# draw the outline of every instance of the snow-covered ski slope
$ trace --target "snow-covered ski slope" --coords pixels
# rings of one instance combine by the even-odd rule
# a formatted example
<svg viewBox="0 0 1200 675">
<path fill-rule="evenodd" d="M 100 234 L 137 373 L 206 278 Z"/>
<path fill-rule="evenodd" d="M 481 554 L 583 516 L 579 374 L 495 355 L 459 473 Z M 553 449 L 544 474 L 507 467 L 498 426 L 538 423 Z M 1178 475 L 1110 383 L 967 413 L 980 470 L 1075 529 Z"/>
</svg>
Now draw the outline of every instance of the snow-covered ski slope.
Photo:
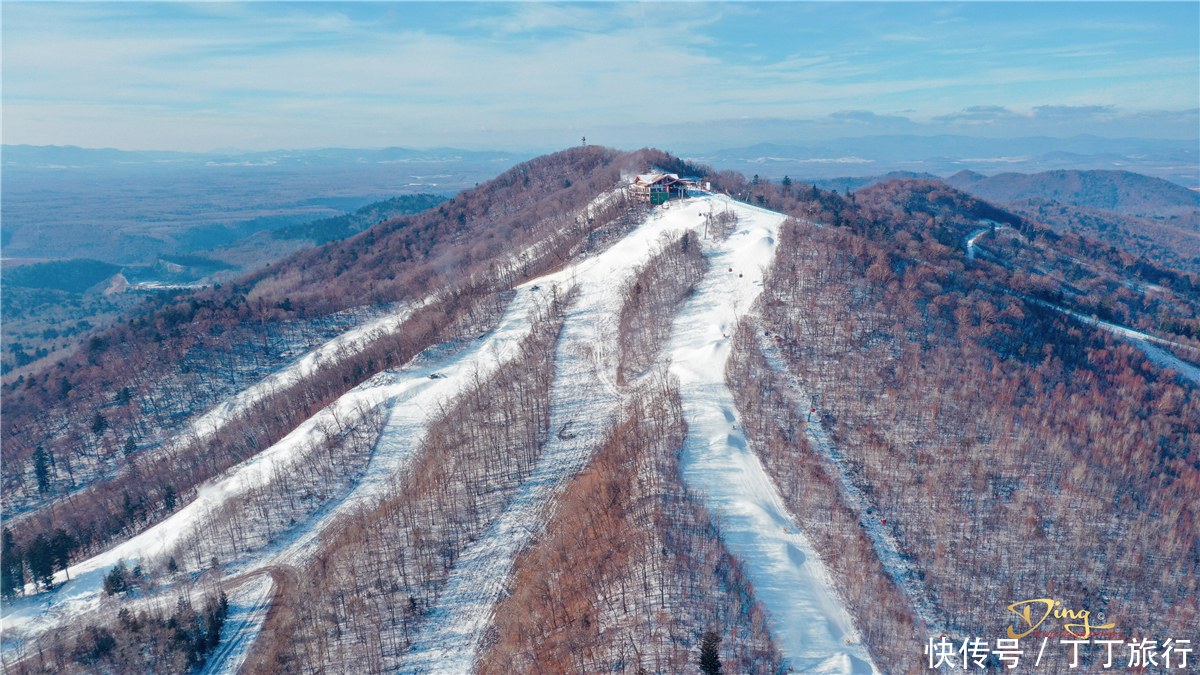
<svg viewBox="0 0 1200 675">
<path fill-rule="evenodd" d="M 813 448 L 830 461 L 841 485 L 840 493 L 847 503 L 858 515 L 864 530 L 868 535 L 883 567 L 904 592 L 916 614 L 934 632 L 945 632 L 944 621 L 938 618 L 937 609 L 930 600 L 930 594 L 920 575 L 919 569 L 902 552 L 900 544 L 890 529 L 885 526 L 867 489 L 852 478 L 854 472 L 849 461 L 818 419 L 805 426 L 806 435 Z M 798 409 L 803 409 L 811 393 L 788 368 L 776 342 L 769 337 L 760 335 L 759 342 L 765 360 L 771 369 L 788 383 L 787 394 Z"/>
<path fill-rule="evenodd" d="M 737 203 L 728 203 L 740 218 L 734 233 L 723 243 L 704 242 L 712 270 L 677 316 L 669 348 L 671 370 L 679 379 L 685 418 L 690 428 L 683 460 L 684 479 L 690 488 L 706 495 L 709 508 L 720 514 L 723 533 L 731 550 L 746 562 L 757 593 L 774 617 L 774 633 L 786 658 L 797 672 L 844 673 L 875 673 L 875 668 L 834 588 L 827 570 L 785 506 L 777 488 L 748 444 L 739 423 L 735 404 L 723 378 L 737 321 L 761 293 L 764 270 L 772 263 L 783 215 Z M 695 218 L 700 212 L 679 211 L 666 218 Z"/>
<path fill-rule="evenodd" d="M 785 534 L 779 525 L 793 522 L 773 483 L 738 432 L 731 429 L 735 406 L 722 378 L 730 344 L 725 335 L 759 295 L 763 271 L 771 264 L 781 215 L 717 197 L 704 197 L 671 203 L 668 209 L 655 209 L 648 220 L 607 252 L 530 285 L 575 282 L 580 295 L 566 318 L 556 358 L 556 380 L 552 390 L 551 439 L 538 468 L 500 519 L 463 555 L 400 673 L 468 674 L 516 555 L 540 529 L 553 496 L 584 464 L 601 439 L 604 421 L 621 399 L 615 387 L 615 360 L 606 354 L 621 306 L 621 284 L 647 257 L 662 232 L 703 231 L 704 213 L 731 208 L 739 215 L 738 231 L 723 242 L 703 242 L 714 269 L 678 318 L 669 352 L 681 381 L 685 415 L 690 426 L 684 476 L 690 487 L 704 492 L 722 519 L 723 530 L 734 552 L 747 561 L 759 595 L 774 615 L 776 635 L 796 672 L 871 673 L 875 670 L 817 555 L 794 526 Z"/>
<path fill-rule="evenodd" d="M 278 391 L 295 384 L 314 373 L 324 364 L 343 360 L 358 353 L 377 337 L 397 330 L 411 315 L 413 308 L 408 306 L 400 306 L 392 313 L 349 330 L 304 355 L 292 363 L 210 409 L 190 424 L 188 430 L 180 436 L 194 436 L 202 439 L 212 435 L 234 417 L 245 412 L 255 403 Z"/>
<path fill-rule="evenodd" d="M 603 439 L 607 421 L 621 400 L 616 384 L 616 357 L 610 350 L 622 301 L 621 292 L 624 280 L 649 257 L 661 232 L 680 228 L 673 220 L 652 219 L 600 254 L 524 286 L 574 286 L 577 294 L 565 317 L 555 355 L 555 379 L 551 389 L 550 437 L 535 470 L 500 517 L 462 556 L 412 648 L 405 658 L 401 673 L 470 673 L 483 634 L 491 624 L 492 612 L 506 584 L 515 557 L 541 529 L 554 496 L 582 468 Z"/>
<path fill-rule="evenodd" d="M 349 495 L 319 511 L 315 518 L 257 558 L 228 565 L 227 572 L 240 574 L 282 561 L 289 561 L 312 550 L 322 529 L 339 514 L 377 497 L 390 487 L 390 480 L 419 446 L 425 430 L 443 403 L 450 401 L 464 391 L 476 373 L 484 378 L 516 354 L 516 345 L 530 332 L 529 316 L 546 291 L 523 290 L 514 298 L 496 330 L 460 350 L 444 344 L 432 348 L 405 368 L 381 373 L 339 398 L 268 449 L 199 488 L 197 498 L 159 524 L 101 554 L 79 562 L 69 569 L 70 582 L 60 572 L 55 582 L 66 582 L 53 592 L 6 604 L 0 626 L 6 632 L 34 636 L 101 605 L 103 576 L 122 559 L 129 566 L 162 559 L 222 503 L 268 481 L 279 471 L 286 472 L 306 445 L 319 440 L 336 419 L 344 423 L 355 421 L 374 406 L 390 405 L 388 420 L 364 475 Z"/>
<path fill-rule="evenodd" d="M 875 671 L 817 553 L 797 529 L 775 486 L 745 442 L 724 377 L 732 327 L 760 294 L 763 273 L 773 260 L 781 215 L 719 197 L 699 197 L 652 210 L 645 221 L 608 250 L 521 286 L 495 331 L 467 346 L 434 346 L 409 366 L 380 374 L 350 392 L 270 448 L 202 488 L 199 498 L 159 525 L 70 569 L 72 581 L 53 593 L 7 607 L 2 628 L 33 636 L 100 606 L 102 577 L 115 563 L 160 560 L 180 538 L 203 522 L 214 506 L 283 470 L 334 416 L 345 423 L 373 407 L 388 406 L 388 419 L 363 476 L 347 494 L 330 502 L 267 549 L 225 565 L 231 600 L 230 624 L 220 648 L 206 666 L 205 673 L 237 673 L 261 626 L 275 588 L 268 573 L 282 565 L 300 569 L 335 516 L 382 496 L 419 446 L 439 409 L 479 378 L 487 377 L 515 354 L 517 343 L 529 332 L 532 313 L 554 287 L 579 289 L 566 315 L 556 354 L 556 379 L 551 389 L 551 435 L 537 468 L 504 512 L 459 559 L 438 601 L 417 635 L 415 647 L 390 668 L 400 672 L 469 673 L 516 556 L 540 530 L 561 487 L 584 466 L 600 442 L 610 415 L 620 404 L 622 393 L 616 382 L 615 334 L 624 283 L 652 254 L 663 232 L 703 231 L 704 214 L 728 209 L 738 213 L 739 226 L 725 241 L 701 240 L 712 270 L 678 316 L 667 351 L 680 382 L 689 435 L 684 461 L 684 479 L 691 488 L 707 495 L 732 551 L 746 561 L 750 577 L 773 617 L 775 636 L 796 672 L 870 673 Z"/>
</svg>

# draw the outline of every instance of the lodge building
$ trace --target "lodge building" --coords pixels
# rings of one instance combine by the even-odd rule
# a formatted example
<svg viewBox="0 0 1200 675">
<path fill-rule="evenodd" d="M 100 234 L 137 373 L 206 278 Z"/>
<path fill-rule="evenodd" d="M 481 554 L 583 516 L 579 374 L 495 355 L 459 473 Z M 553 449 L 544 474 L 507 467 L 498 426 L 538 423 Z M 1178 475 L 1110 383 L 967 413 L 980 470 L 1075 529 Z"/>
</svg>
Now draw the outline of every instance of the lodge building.
<svg viewBox="0 0 1200 675">
<path fill-rule="evenodd" d="M 688 188 L 693 186 L 693 182 L 687 179 L 681 179 L 677 174 L 665 173 L 638 174 L 631 187 L 631 194 L 637 200 L 653 205 L 661 205 L 670 199 L 688 197 Z"/>
</svg>

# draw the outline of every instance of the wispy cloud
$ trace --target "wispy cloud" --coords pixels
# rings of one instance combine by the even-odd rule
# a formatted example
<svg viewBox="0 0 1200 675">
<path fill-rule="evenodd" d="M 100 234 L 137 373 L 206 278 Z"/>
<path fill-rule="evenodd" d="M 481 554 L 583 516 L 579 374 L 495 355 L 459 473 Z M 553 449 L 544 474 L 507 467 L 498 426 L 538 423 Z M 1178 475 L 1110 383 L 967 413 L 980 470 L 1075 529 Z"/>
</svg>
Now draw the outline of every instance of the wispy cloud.
<svg viewBox="0 0 1200 675">
<path fill-rule="evenodd" d="M 1070 119 L 1098 122 L 1153 110 L 1190 110 L 1200 95 L 1200 50 L 1185 20 L 1198 14 L 1191 5 L 1089 6 L 1092 26 L 1078 30 L 1080 9 L 1029 5 L 1021 22 L 988 6 L 884 4 L 847 8 L 820 4 L 421 4 L 16 4 L 5 4 L 3 30 L 5 141 L 193 149 L 235 144 L 234 138 L 255 136 L 258 147 L 388 143 L 423 145 L 451 143 L 466 130 L 490 129 L 496 146 L 540 130 L 755 118 L 826 120 L 831 129 L 897 129 L 904 125 L 990 126 Z M 1134 20 L 1161 28 L 1153 42 L 1114 28 Z"/>
</svg>

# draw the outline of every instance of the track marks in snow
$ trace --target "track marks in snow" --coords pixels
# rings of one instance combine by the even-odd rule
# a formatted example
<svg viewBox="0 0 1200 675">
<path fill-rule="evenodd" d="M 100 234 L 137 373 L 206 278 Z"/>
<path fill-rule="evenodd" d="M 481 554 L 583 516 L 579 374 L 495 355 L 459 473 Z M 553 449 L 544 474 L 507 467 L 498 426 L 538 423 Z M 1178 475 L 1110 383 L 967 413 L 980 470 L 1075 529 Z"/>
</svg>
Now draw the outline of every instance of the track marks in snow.
<svg viewBox="0 0 1200 675">
<path fill-rule="evenodd" d="M 622 305 L 622 282 L 651 254 L 661 232 L 695 227 L 700 221 L 701 200 L 693 200 L 688 210 L 692 220 L 650 219 L 606 251 L 558 273 L 540 278 L 523 286 L 575 285 L 578 294 L 565 319 L 556 350 L 555 379 L 551 389 L 550 435 L 534 474 L 521 486 L 507 508 L 478 541 L 465 552 L 451 572 L 450 578 L 404 660 L 400 673 L 463 674 L 471 672 L 484 632 L 492 625 L 493 610 L 507 582 L 516 557 L 540 530 L 553 500 L 565 483 L 582 469 L 601 442 L 609 420 L 622 399 L 616 384 L 616 354 L 610 348 L 615 342 L 613 331 Z"/>
<path fill-rule="evenodd" d="M 32 638 L 99 606 L 104 573 L 121 559 L 131 566 L 163 558 L 219 504 L 271 479 L 276 469 L 285 469 L 302 446 L 315 439 L 338 419 L 351 422 L 375 406 L 390 405 L 391 413 L 364 474 L 349 494 L 320 509 L 309 521 L 257 556 L 230 566 L 237 575 L 280 561 L 302 560 L 312 552 L 321 533 L 336 516 L 377 497 L 390 487 L 389 480 L 420 446 L 424 430 L 442 405 L 464 391 L 476 374 L 484 378 L 514 355 L 518 344 L 530 330 L 528 316 L 546 292 L 526 288 L 516 295 L 496 328 L 481 339 L 472 341 L 464 348 L 448 342 L 429 348 L 405 367 L 380 373 L 339 398 L 266 450 L 199 488 L 197 498 L 161 523 L 104 552 L 70 567 L 70 579 L 52 594 L 44 594 L 6 606 L 2 626 L 6 634 Z"/>
<path fill-rule="evenodd" d="M 731 347 L 731 338 L 741 312 L 746 312 L 762 290 L 763 271 L 772 261 L 783 215 L 734 203 L 739 220 L 736 230 L 724 243 L 704 243 L 713 269 L 679 313 L 668 349 L 672 360 L 671 372 L 679 378 L 685 418 L 690 428 L 683 460 L 683 477 L 690 488 L 706 495 L 708 506 L 720 515 L 723 533 L 731 550 L 745 561 L 759 598 L 772 613 L 774 633 L 784 654 L 795 669 L 808 672 L 859 673 L 877 672 L 817 553 L 795 525 L 776 486 L 748 445 L 737 421 L 735 403 L 723 379 Z"/>
<path fill-rule="evenodd" d="M 276 585 L 270 575 L 262 574 L 252 580 L 229 597 L 229 610 L 223 627 L 220 643 L 198 675 L 216 675 L 220 673 L 236 673 L 240 669 L 257 637 L 276 593 Z"/>
</svg>

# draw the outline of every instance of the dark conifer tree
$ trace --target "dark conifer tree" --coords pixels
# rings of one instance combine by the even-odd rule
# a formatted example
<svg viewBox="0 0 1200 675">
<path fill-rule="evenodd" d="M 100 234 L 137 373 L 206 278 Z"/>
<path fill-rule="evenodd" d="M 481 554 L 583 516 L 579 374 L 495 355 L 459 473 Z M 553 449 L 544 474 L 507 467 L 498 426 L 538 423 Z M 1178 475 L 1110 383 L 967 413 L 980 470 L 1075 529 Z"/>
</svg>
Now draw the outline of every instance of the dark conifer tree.
<svg viewBox="0 0 1200 675">
<path fill-rule="evenodd" d="M 75 537 L 62 528 L 57 528 L 54 533 L 50 541 L 50 545 L 54 568 L 58 570 L 67 571 L 69 566 L 71 557 L 78 547 L 78 543 Z M 67 581 L 70 578 L 68 572 Z"/>
<path fill-rule="evenodd" d="M 35 475 L 40 493 L 44 493 L 50 488 L 50 476 L 49 459 L 47 453 L 39 444 L 32 457 L 34 464 Z"/>
<path fill-rule="evenodd" d="M 4 527 L 2 549 L 0 549 L 0 593 L 7 598 L 13 597 L 19 592 L 23 591 L 24 581 L 24 567 L 22 551 L 15 541 L 10 529 Z"/>
<path fill-rule="evenodd" d="M 719 654 L 719 647 L 721 640 L 720 636 L 714 631 L 707 631 L 704 636 L 702 642 L 699 662 L 701 671 L 705 675 L 721 675 L 721 664 Z"/>
<path fill-rule="evenodd" d="M 35 583 L 44 588 L 48 589 L 53 585 L 54 563 L 54 557 L 50 542 L 44 535 L 38 534 L 26 549 L 25 556 Z"/>
</svg>

